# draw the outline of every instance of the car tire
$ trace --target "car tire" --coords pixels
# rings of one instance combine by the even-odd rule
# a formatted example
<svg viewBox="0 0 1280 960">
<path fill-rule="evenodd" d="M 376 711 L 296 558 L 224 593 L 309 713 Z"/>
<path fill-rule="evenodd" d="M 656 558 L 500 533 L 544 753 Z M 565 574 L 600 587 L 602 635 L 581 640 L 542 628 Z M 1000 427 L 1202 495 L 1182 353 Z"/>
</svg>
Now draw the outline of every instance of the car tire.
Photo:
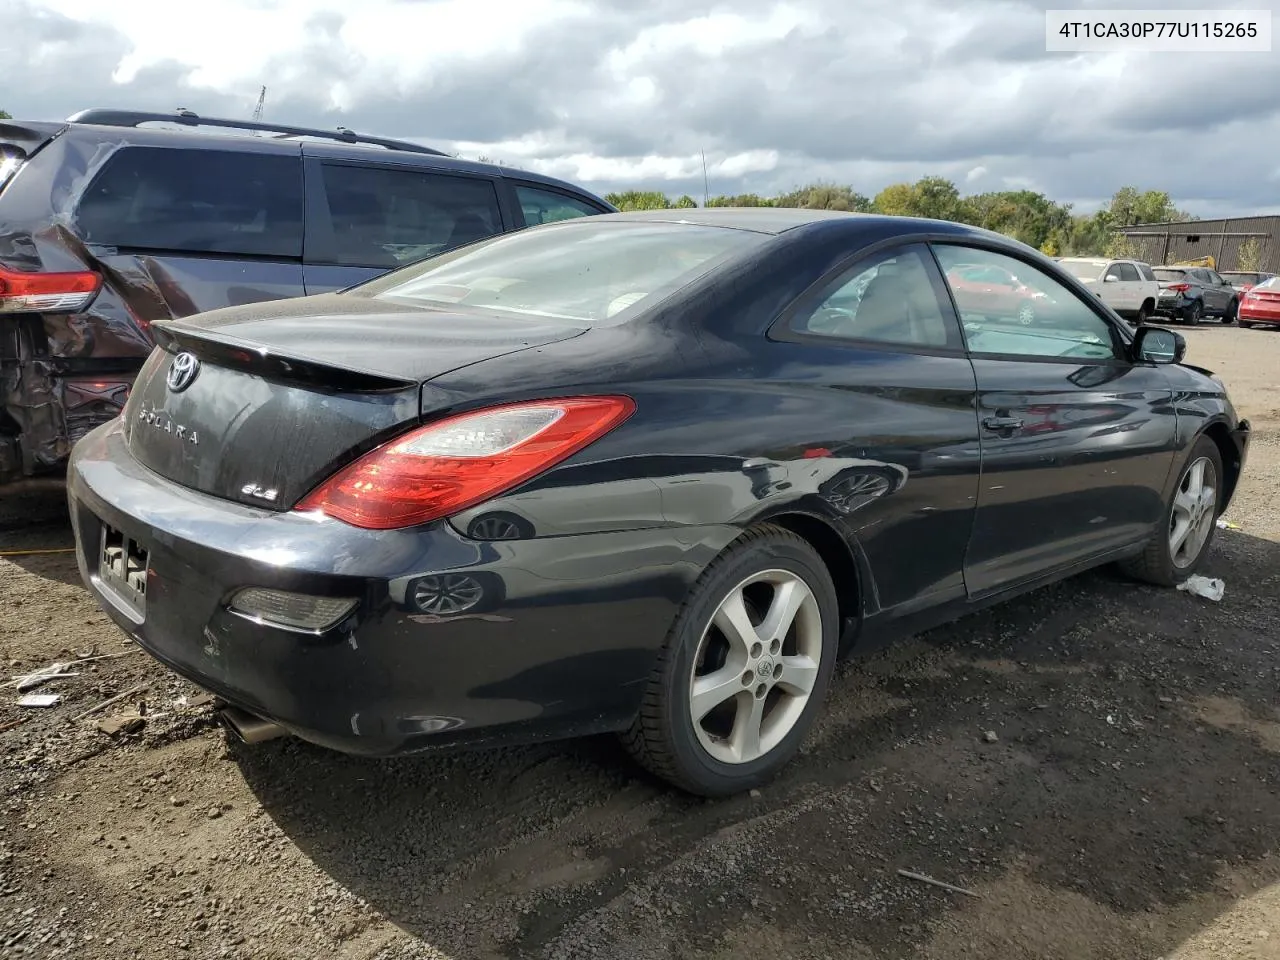
<svg viewBox="0 0 1280 960">
<path fill-rule="evenodd" d="M 1146 304 L 1143 304 L 1139 309 L 1134 319 L 1134 326 L 1140 326 L 1148 322 L 1150 316 Z"/>
<path fill-rule="evenodd" d="M 1254 327 L 1253 323 L 1246 321 L 1241 320 L 1237 322 L 1241 328 L 1250 329 Z"/>
<path fill-rule="evenodd" d="M 1125 573 L 1139 580 L 1162 586 L 1176 586 L 1197 572 L 1207 555 L 1216 531 L 1216 522 L 1221 510 L 1224 473 L 1221 453 L 1213 439 L 1202 435 L 1196 441 L 1180 468 L 1178 481 L 1163 512 L 1161 527 L 1141 554 L 1120 564 Z M 1212 489 L 1212 500 L 1205 502 L 1204 488 Z"/>
<path fill-rule="evenodd" d="M 1035 321 L 1036 313 L 1034 305 L 1029 302 L 1024 302 L 1019 307 L 1016 314 L 1016 318 L 1021 325 L 1028 326 L 1032 325 Z"/>
<path fill-rule="evenodd" d="M 821 558 L 805 540 L 778 526 L 764 525 L 751 529 L 728 547 L 701 575 L 678 614 L 645 687 L 640 712 L 621 740 L 636 760 L 654 774 L 690 793 L 709 797 L 734 795 L 767 782 L 796 755 L 823 701 L 834 670 L 839 638 L 839 606 L 832 578 Z M 756 631 L 767 616 L 793 611 L 783 634 Z M 706 689 L 695 696 L 697 680 Z"/>
<path fill-rule="evenodd" d="M 1238 312 L 1238 301 L 1232 300 L 1229 304 L 1221 319 L 1223 324 L 1230 324 L 1236 321 Z"/>
<path fill-rule="evenodd" d="M 1186 310 L 1185 315 L 1185 319 L 1187 323 L 1194 326 L 1199 324 L 1203 315 L 1203 305 L 1200 300 L 1196 300 Z"/>
</svg>

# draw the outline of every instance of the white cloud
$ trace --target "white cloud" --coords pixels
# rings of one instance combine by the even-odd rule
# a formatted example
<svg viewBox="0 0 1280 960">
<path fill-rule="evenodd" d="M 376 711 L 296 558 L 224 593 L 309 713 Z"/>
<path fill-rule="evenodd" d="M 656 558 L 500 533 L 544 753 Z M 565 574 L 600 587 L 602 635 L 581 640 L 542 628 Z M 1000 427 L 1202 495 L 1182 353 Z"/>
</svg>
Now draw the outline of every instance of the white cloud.
<svg viewBox="0 0 1280 960">
<path fill-rule="evenodd" d="M 170 109 L 180 104 L 202 112 L 248 116 L 261 84 L 268 86 L 266 118 L 408 138 L 555 174 L 603 191 L 636 187 L 702 194 L 702 150 L 713 193 L 782 191 L 823 179 L 873 194 L 889 183 L 940 174 L 971 188 L 1027 187 L 1057 198 L 1108 196 L 1123 183 L 1164 190 L 1203 209 L 1275 209 L 1273 144 L 1280 141 L 1280 60 L 1273 56 L 1114 54 L 1045 54 L 1043 11 L 1023 0 L 896 0 L 890 7 L 871 0 L 492 0 L 233 0 L 177 5 L 165 0 L 0 0 L 5 3 L 0 57 L 23 82 L 0 92 L 0 107 L 31 118 L 61 117 L 90 105 Z"/>
</svg>

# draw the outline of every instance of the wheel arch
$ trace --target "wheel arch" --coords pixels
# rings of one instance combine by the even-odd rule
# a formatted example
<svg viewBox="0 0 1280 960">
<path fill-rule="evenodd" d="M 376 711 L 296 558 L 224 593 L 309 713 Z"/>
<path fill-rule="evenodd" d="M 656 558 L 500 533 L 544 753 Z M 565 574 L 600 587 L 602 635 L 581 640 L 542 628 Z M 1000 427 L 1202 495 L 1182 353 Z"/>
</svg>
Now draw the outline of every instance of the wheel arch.
<svg viewBox="0 0 1280 960">
<path fill-rule="evenodd" d="M 750 527 L 769 524 L 785 529 L 807 542 L 820 557 L 830 573 L 836 590 L 841 628 L 841 652 L 848 648 L 855 637 L 864 613 L 864 584 L 868 582 L 869 572 L 864 572 L 864 561 L 859 550 L 852 546 L 843 534 L 826 519 L 808 512 L 784 509 L 779 512 L 756 518 Z"/>
<path fill-rule="evenodd" d="M 1225 510 L 1234 495 L 1242 470 L 1241 456 L 1232 439 L 1231 430 L 1225 422 L 1219 420 L 1211 423 L 1199 434 L 1212 440 L 1218 448 L 1221 456 L 1225 475 L 1223 479 L 1224 493 L 1222 500 L 1222 509 Z"/>
</svg>

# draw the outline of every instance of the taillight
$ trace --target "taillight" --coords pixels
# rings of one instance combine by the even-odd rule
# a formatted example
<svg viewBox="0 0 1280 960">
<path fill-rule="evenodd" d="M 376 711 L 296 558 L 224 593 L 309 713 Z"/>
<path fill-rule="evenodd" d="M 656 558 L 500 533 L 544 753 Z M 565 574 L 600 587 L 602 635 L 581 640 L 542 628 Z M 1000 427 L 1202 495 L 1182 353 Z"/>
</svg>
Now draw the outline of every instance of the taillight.
<svg viewBox="0 0 1280 960">
<path fill-rule="evenodd" d="M 15 271 L 0 267 L 0 313 L 25 312 L 74 312 L 84 309 L 97 294 L 101 285 L 101 275 L 91 271 L 52 273 Z"/>
<path fill-rule="evenodd" d="M 1167 289 L 1180 293 L 1184 293 L 1189 290 L 1191 285 L 1187 283 L 1176 283 L 1168 286 Z"/>
<path fill-rule="evenodd" d="M 363 456 L 312 491 L 294 508 L 300 511 L 316 511 L 358 527 L 369 529 L 391 529 L 424 523 L 457 513 L 519 485 L 587 446 L 631 416 L 635 403 L 624 395 L 557 399 L 504 405 L 457 415 L 417 429 Z"/>
</svg>

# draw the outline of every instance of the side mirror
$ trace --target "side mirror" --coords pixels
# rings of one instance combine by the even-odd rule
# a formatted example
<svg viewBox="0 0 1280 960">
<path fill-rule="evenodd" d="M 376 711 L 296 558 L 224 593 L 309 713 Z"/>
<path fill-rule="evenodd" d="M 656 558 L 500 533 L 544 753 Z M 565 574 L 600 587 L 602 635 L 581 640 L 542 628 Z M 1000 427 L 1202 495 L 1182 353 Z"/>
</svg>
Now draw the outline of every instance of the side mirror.
<svg viewBox="0 0 1280 960">
<path fill-rule="evenodd" d="M 1119 277 L 1114 274 L 1107 274 L 1104 278 L 1104 282 L 1119 282 Z"/>
<path fill-rule="evenodd" d="M 1158 364 L 1175 364 L 1183 361 L 1186 350 L 1186 342 L 1182 335 L 1173 331 L 1158 327 L 1144 326 L 1138 328 L 1134 343 L 1134 355 L 1138 360 Z"/>
</svg>

